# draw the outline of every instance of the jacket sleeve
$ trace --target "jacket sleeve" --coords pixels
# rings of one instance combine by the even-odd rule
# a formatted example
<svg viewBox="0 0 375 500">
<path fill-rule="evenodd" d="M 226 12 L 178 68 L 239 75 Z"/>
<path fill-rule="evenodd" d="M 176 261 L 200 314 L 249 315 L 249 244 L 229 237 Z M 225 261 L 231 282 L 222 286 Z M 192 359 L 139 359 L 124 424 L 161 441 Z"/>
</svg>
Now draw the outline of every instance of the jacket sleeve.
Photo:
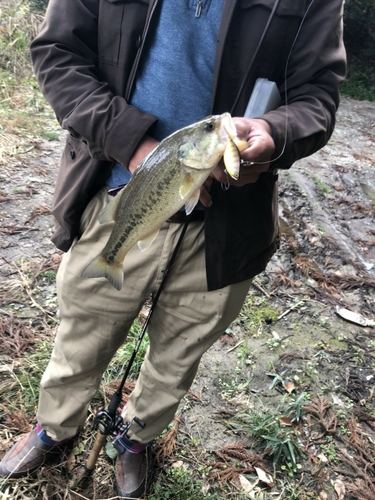
<svg viewBox="0 0 375 500">
<path fill-rule="evenodd" d="M 269 123 L 274 133 L 276 148 L 273 158 L 273 166 L 279 168 L 289 168 L 294 161 L 313 154 L 327 143 L 333 131 L 335 123 L 335 116 L 339 103 L 339 85 L 346 75 L 346 57 L 343 41 L 343 0 L 313 0 L 307 9 L 305 17 L 296 38 L 287 62 L 284 81 L 280 88 L 284 105 L 274 111 L 269 112 L 261 117 Z"/>
<path fill-rule="evenodd" d="M 140 140 L 156 119 L 153 115 L 147 114 L 128 104 L 123 97 L 114 94 L 107 83 L 100 80 L 98 48 L 98 20 L 100 0 L 50 0 L 46 15 L 40 33 L 31 43 L 31 52 L 35 73 L 42 92 L 53 109 L 61 126 L 66 129 L 76 138 L 86 143 L 90 154 L 96 160 L 115 160 L 126 166 Z"/>
</svg>

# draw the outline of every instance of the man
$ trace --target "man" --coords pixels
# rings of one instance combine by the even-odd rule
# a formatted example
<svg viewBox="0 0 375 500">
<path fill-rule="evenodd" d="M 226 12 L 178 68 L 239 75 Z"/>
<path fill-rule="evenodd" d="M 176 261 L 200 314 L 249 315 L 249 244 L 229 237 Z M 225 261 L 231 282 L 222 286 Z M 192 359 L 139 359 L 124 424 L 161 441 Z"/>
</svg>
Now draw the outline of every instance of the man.
<svg viewBox="0 0 375 500">
<path fill-rule="evenodd" d="M 157 291 L 165 267 L 183 227 L 184 213 L 179 213 L 164 224 L 149 250 L 141 253 L 135 245 L 124 260 L 124 286 L 119 292 L 105 279 L 82 279 L 81 273 L 106 242 L 113 226 L 96 222 L 99 214 L 119 185 L 125 184 L 142 159 L 168 134 L 207 115 L 231 111 L 240 137 L 250 145 L 241 155 L 245 163 L 239 181 L 232 181 L 229 189 L 222 188 L 227 179 L 222 164 L 217 167 L 201 191 L 201 202 L 205 209 L 195 210 L 148 329 L 150 344 L 137 383 L 124 414 L 128 422 L 136 416 L 147 424 L 144 429 L 134 423 L 122 443 L 126 451 L 116 459 L 116 477 L 119 496 L 141 497 L 151 472 L 151 443 L 172 420 L 179 403 L 193 381 L 202 354 L 216 341 L 239 312 L 253 277 L 264 269 L 277 247 L 277 169 L 288 168 L 298 159 L 311 154 L 326 144 L 332 132 L 339 99 L 338 87 L 345 75 L 345 54 L 342 41 L 342 0 L 240 0 L 51 0 L 41 32 L 31 45 L 36 76 L 61 125 L 69 132 L 56 184 L 53 212 L 58 225 L 52 241 L 65 252 L 57 279 L 61 323 L 50 362 L 42 380 L 36 428 L 14 445 L 1 462 L 0 474 L 17 478 L 41 466 L 50 450 L 73 438 L 84 424 L 87 407 L 100 382 L 101 376 L 147 297 Z M 266 78 L 277 83 L 282 99 L 282 106 L 254 119 L 241 118 L 257 78 Z"/>
</svg>

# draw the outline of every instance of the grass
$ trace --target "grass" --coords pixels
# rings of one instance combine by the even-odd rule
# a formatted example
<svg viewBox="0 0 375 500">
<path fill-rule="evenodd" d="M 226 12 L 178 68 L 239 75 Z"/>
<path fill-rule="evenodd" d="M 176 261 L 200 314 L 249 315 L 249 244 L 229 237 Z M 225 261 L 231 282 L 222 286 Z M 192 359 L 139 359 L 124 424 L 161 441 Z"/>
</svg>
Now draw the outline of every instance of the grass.
<svg viewBox="0 0 375 500">
<path fill-rule="evenodd" d="M 40 380 L 48 363 L 52 349 L 52 343 L 50 338 L 39 342 L 36 349 L 23 358 L 22 369 L 15 369 L 10 372 L 12 378 L 15 383 L 12 388 L 7 392 L 8 404 L 8 410 L 13 411 L 17 411 L 21 408 L 24 413 L 28 415 L 35 415 L 37 409 L 39 389 Z"/>
<path fill-rule="evenodd" d="M 330 194 L 332 191 L 332 189 L 325 183 L 320 179 L 315 177 L 314 176 L 314 181 L 317 187 L 325 194 Z"/>
<path fill-rule="evenodd" d="M 56 140 L 60 137 L 60 128 L 52 111 L 41 94 L 31 67 L 29 47 L 31 41 L 38 31 L 43 17 L 40 12 L 35 12 L 26 1 L 18 0 L 8 0 L 0 5 L 0 11 L 0 163 L 8 163 L 11 159 L 24 154 L 35 148 L 35 141 L 39 139 Z"/>
</svg>

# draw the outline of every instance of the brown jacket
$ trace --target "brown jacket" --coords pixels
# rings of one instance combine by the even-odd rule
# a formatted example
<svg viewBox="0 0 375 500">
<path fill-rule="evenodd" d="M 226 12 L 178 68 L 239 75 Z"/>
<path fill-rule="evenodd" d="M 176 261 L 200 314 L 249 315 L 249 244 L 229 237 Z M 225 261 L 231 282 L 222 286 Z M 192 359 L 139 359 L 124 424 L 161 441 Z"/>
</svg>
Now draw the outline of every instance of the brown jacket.
<svg viewBox="0 0 375 500">
<path fill-rule="evenodd" d="M 35 71 L 42 91 L 53 108 L 60 123 L 69 133 L 57 180 L 53 208 L 57 229 L 52 239 L 58 248 L 67 251 L 79 231 L 80 218 L 88 202 L 105 183 L 115 160 L 126 166 L 140 140 L 156 120 L 155 116 L 141 112 L 127 103 L 150 24 L 156 22 L 161 0 L 51 0 L 41 32 L 32 43 L 31 50 Z M 338 86 L 345 74 L 345 53 L 342 40 L 342 0 L 281 0 L 242 94 L 234 110 L 232 106 L 276 0 L 226 0 L 217 42 L 212 103 L 212 113 L 232 112 L 233 116 L 242 116 L 255 81 L 259 76 L 277 82 L 285 105 L 263 116 L 273 129 L 276 146 L 274 168 L 289 168 L 296 160 L 313 153 L 326 144 L 333 130 L 336 110 L 339 102 Z M 251 277 L 262 271 L 276 249 L 278 228 L 277 217 L 277 176 L 271 173 L 262 174 L 257 183 L 225 191 L 215 182 L 212 190 L 213 206 L 207 210 L 205 219 L 207 276 L 209 289 L 219 288 Z"/>
</svg>

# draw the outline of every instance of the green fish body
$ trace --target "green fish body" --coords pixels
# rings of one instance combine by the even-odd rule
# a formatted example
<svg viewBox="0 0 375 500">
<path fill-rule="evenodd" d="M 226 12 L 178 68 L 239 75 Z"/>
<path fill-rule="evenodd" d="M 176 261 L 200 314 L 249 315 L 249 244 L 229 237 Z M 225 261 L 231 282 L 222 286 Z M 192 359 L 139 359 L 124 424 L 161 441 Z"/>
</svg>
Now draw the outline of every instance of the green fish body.
<svg viewBox="0 0 375 500">
<path fill-rule="evenodd" d="M 121 290 L 123 283 L 122 263 L 127 253 L 137 242 L 141 251 L 146 250 L 155 239 L 162 224 L 185 205 L 186 214 L 190 214 L 199 200 L 200 188 L 223 156 L 228 142 L 236 136 L 235 128 L 229 113 L 212 116 L 176 131 L 166 138 L 141 162 L 128 184 L 120 192 L 102 211 L 99 216 L 99 223 L 114 223 L 113 230 L 103 250 L 86 268 L 81 275 L 85 278 L 106 277 L 116 289 Z"/>
</svg>

